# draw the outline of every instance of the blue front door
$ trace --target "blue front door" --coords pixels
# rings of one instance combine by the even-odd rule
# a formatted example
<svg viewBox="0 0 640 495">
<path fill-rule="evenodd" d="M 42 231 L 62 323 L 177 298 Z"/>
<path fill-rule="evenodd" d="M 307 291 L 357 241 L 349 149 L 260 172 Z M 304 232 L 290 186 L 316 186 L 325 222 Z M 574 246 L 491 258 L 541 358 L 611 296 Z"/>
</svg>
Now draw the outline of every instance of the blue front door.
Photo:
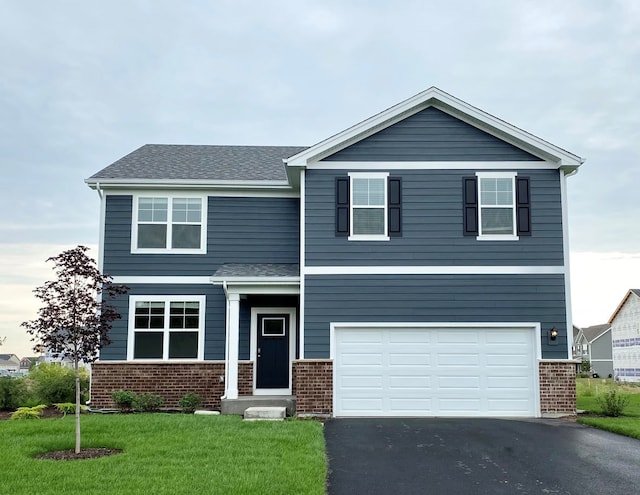
<svg viewBox="0 0 640 495">
<path fill-rule="evenodd" d="M 256 389 L 278 389 L 289 388 L 289 368 L 290 364 L 289 351 L 289 341 L 290 323 L 288 314 L 269 314 L 257 314 L 257 330 Z"/>
</svg>

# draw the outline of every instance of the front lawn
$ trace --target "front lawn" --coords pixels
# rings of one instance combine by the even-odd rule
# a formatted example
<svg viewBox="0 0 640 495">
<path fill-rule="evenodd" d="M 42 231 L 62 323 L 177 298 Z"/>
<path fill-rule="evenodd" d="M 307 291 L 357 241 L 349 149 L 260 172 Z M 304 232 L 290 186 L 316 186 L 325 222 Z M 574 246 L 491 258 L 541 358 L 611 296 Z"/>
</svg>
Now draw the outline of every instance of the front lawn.
<svg viewBox="0 0 640 495">
<path fill-rule="evenodd" d="M 578 422 L 616 433 L 640 439 L 640 387 L 633 385 L 612 383 L 612 380 L 596 379 L 577 379 L 577 408 L 583 410 L 592 415 L 599 415 L 603 413 L 597 400 L 598 396 L 612 389 L 629 396 L 629 403 L 623 412 L 623 416 L 617 417 L 593 416 L 579 416 Z"/>
<path fill-rule="evenodd" d="M 287 493 L 304 494 L 323 494 L 325 489 L 326 466 L 322 425 L 314 421 L 293 420 L 282 422 L 255 421 L 246 423 L 238 416 L 207 416 L 172 414 L 133 414 L 129 415 L 87 415 L 82 417 L 82 447 L 105 447 L 124 450 L 121 454 L 89 460 L 55 461 L 34 459 L 35 455 L 54 450 L 72 449 L 74 444 L 74 428 L 73 417 L 66 418 L 0 422 L 0 449 L 2 456 L 0 483 L 3 493 L 28 494 L 98 493 L 103 494 L 199 494 L 206 493 L 219 494 Z"/>
</svg>

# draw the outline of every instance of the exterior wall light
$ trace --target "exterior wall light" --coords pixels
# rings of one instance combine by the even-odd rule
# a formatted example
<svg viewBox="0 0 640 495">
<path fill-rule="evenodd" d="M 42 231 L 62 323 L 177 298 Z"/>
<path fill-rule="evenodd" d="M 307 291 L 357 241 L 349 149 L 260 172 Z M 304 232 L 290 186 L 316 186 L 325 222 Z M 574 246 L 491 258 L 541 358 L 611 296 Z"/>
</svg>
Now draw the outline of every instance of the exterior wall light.
<svg viewBox="0 0 640 495">
<path fill-rule="evenodd" d="M 548 339 L 550 344 L 555 344 L 557 343 L 557 339 L 559 332 L 555 327 L 552 327 L 548 332 Z"/>
</svg>

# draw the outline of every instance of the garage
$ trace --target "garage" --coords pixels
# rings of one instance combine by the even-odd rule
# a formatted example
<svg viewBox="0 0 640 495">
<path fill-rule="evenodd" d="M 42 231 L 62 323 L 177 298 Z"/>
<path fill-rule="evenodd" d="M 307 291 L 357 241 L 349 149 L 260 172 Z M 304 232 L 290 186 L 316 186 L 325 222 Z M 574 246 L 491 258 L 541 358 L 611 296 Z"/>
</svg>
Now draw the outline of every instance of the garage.
<svg viewBox="0 0 640 495">
<path fill-rule="evenodd" d="M 334 415 L 339 417 L 376 416 L 443 416 L 530 417 L 538 415 L 537 344 L 537 326 L 497 325 L 456 326 L 434 325 L 349 325 L 332 325 L 332 356 L 334 360 Z"/>
</svg>

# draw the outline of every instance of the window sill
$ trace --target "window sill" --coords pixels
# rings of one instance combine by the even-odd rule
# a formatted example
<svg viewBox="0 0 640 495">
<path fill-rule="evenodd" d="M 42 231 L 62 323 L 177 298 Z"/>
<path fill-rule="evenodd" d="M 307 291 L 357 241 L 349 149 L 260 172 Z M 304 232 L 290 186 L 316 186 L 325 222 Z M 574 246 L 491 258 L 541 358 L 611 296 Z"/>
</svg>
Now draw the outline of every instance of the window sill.
<svg viewBox="0 0 640 495">
<path fill-rule="evenodd" d="M 477 240 L 482 241 L 515 241 L 519 240 L 519 236 L 510 234 L 494 234 L 492 235 L 480 235 L 476 237 Z"/>
<path fill-rule="evenodd" d="M 350 241 L 388 241 L 391 239 L 387 236 L 383 235 L 352 235 L 348 237 L 349 242 Z"/>
<path fill-rule="evenodd" d="M 206 254 L 206 249 L 174 249 L 152 248 L 147 249 L 141 248 L 131 249 L 131 254 L 156 254 L 181 255 L 202 254 Z"/>
</svg>

